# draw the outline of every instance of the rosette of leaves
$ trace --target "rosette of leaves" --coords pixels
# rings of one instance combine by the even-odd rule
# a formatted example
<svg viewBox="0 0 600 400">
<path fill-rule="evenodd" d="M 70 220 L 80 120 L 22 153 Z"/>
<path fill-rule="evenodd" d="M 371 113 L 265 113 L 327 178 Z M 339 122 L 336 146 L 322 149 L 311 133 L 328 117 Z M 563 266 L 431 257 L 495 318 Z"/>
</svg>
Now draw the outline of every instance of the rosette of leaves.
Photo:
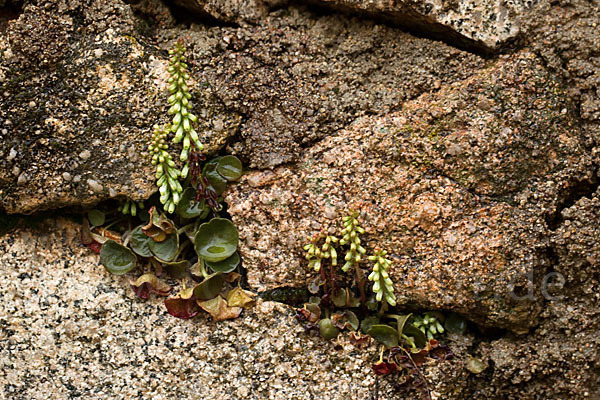
<svg viewBox="0 0 600 400">
<path fill-rule="evenodd" d="M 190 100 L 191 96 L 186 81 L 189 79 L 188 66 L 185 60 L 185 47 L 182 39 L 175 43 L 175 48 L 169 51 L 170 58 L 168 71 L 171 77 L 168 79 L 170 96 L 167 100 L 171 106 L 168 112 L 173 116 L 170 130 L 175 133 L 173 140 L 174 143 L 183 142 L 182 150 L 180 156 L 180 160 L 186 162 L 181 172 L 182 178 L 186 178 L 189 172 L 188 155 L 192 146 L 198 151 L 202 151 L 204 147 L 199 141 L 198 135 L 193 126 L 197 121 L 197 117 L 190 112 L 191 106 Z"/>
<path fill-rule="evenodd" d="M 360 235 L 365 233 L 364 229 L 358 225 L 358 211 L 354 210 L 343 218 L 343 225 L 344 227 L 341 233 L 342 237 L 340 241 L 340 245 L 344 246 L 349 244 L 349 248 L 344 258 L 346 263 L 342 267 L 343 272 L 348 272 L 354 265 L 357 269 L 362 257 L 366 252 L 365 248 L 361 246 L 361 242 Z"/>
<path fill-rule="evenodd" d="M 180 200 L 183 189 L 179 181 L 182 174 L 177 168 L 175 163 L 167 150 L 168 148 L 167 142 L 168 128 L 161 128 L 155 124 L 151 143 L 148 148 L 150 153 L 152 166 L 156 166 L 155 177 L 157 181 L 156 183 L 159 189 L 160 196 L 160 200 L 166 212 L 172 214 Z"/>
<path fill-rule="evenodd" d="M 384 256 L 388 255 L 385 250 L 377 249 L 374 255 L 368 257 L 369 261 L 375 261 L 372 271 L 368 277 L 369 280 L 373 282 L 373 292 L 375 293 L 377 302 L 382 302 L 382 310 L 385 310 L 385 305 L 386 303 L 392 306 L 396 306 L 396 299 L 394 293 L 394 288 L 392 280 L 389 277 L 388 270 L 392 262 Z"/>
</svg>

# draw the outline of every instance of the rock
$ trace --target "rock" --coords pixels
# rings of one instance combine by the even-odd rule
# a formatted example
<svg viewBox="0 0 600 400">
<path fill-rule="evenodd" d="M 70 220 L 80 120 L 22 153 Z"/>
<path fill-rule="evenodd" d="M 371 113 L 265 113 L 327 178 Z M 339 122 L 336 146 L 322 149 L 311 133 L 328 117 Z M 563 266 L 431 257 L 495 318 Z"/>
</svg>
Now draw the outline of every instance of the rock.
<svg viewBox="0 0 600 400">
<path fill-rule="evenodd" d="M 166 82 L 168 78 L 166 53 L 142 40 L 135 39 L 138 20 L 129 6 L 115 0 L 87 6 L 77 1 L 66 1 L 58 5 L 51 1 L 25 6 L 20 16 L 0 32 L 0 71 L 11 71 L 9 80 L 2 85 L 0 108 L 0 206 L 10 213 L 30 213 L 40 210 L 70 206 L 90 206 L 109 197 L 109 193 L 98 188 L 109 186 L 118 197 L 144 201 L 156 190 L 152 170 L 146 157 L 139 156 L 146 150 L 153 124 L 167 122 Z M 216 133 L 205 133 L 204 138 L 208 152 L 216 152 L 233 133 L 231 129 Z M 10 174 L 16 167 L 23 171 L 19 180 Z M 203 104 L 215 104 L 217 99 L 203 99 Z M 80 13 L 83 19 L 72 19 L 73 13 Z M 191 80 L 192 92 L 201 92 Z M 66 173 L 76 179 L 62 179 Z M 33 109 L 29 105 L 34 99 L 36 104 Z M 99 185 L 87 185 L 90 180 Z M 217 136 L 223 132 L 226 138 Z"/>
<path fill-rule="evenodd" d="M 241 251 L 251 287 L 257 291 L 282 286 L 305 286 L 311 274 L 303 263 L 302 248 L 307 238 L 316 232 L 315 222 L 327 230 L 336 223 L 328 220 L 330 207 L 337 209 L 337 232 L 343 211 L 351 207 L 361 208 L 370 251 L 377 245 L 389 251 L 394 261 L 390 276 L 396 282 L 398 303 L 426 308 L 454 310 L 482 324 L 504 328 L 522 333 L 537 324 L 544 299 L 537 293 L 527 296 L 550 265 L 546 219 L 550 210 L 556 209 L 559 194 L 569 181 L 589 176 L 591 161 L 582 144 L 574 115 L 566 95 L 534 54 L 525 51 L 501 60 L 469 79 L 442 88 L 439 93 L 425 95 L 404 105 L 403 111 L 382 117 L 362 118 L 346 129 L 306 150 L 297 165 L 277 169 L 267 180 L 258 179 L 259 172 L 249 174 L 226 195 L 233 220 L 240 229 Z M 466 150 L 457 155 L 448 154 L 447 147 L 458 144 Z M 489 97 L 489 104 L 477 106 L 473 99 Z M 441 108 L 435 119 L 431 109 Z M 523 118 L 514 117 L 517 111 L 523 113 Z"/>
<path fill-rule="evenodd" d="M 466 0 L 454 1 L 440 0 L 432 1 L 421 1 L 405 0 L 392 2 L 384 0 L 365 1 L 361 0 L 314 0 L 309 3 L 321 6 L 325 6 L 344 11 L 386 20 L 392 23 L 427 36 L 453 43 L 454 45 L 474 48 L 480 51 L 489 52 L 496 50 L 517 37 L 520 32 L 520 18 L 530 6 L 530 2 L 524 1 L 504 2 L 497 0 L 490 0 L 475 2 Z M 282 0 L 252 0 L 248 1 L 232 0 L 173 0 L 177 5 L 203 15 L 208 15 L 216 19 L 231 23 L 257 23 L 267 16 L 270 8 L 281 7 L 288 1 Z"/>
<path fill-rule="evenodd" d="M 239 125 L 238 140 L 230 146 L 231 151 L 242 157 L 250 168 L 271 168 L 298 160 L 305 148 L 342 128 L 358 117 L 371 114 L 384 115 L 400 107 L 403 102 L 446 83 L 463 79 L 484 65 L 483 59 L 474 55 L 431 40 L 416 38 L 398 30 L 368 21 L 351 19 L 338 15 L 320 15 L 302 8 L 291 7 L 270 14 L 257 25 L 241 27 L 237 29 L 207 29 L 199 27 L 188 33 L 200 74 L 200 79 L 227 110 L 231 110 L 244 117 Z M 208 130 L 216 129 L 220 118 L 218 114 L 204 118 L 214 121 Z"/>
<path fill-rule="evenodd" d="M 138 300 L 130 288 L 128 277 L 112 277 L 100 264 L 97 255 L 80 244 L 79 226 L 63 220 L 45 222 L 39 228 L 20 230 L 0 240 L 0 319 L 0 360 L 3 366 L 3 395 L 9 398 L 42 399 L 52 397 L 128 398 L 151 397 L 159 393 L 166 398 L 221 400 L 236 398 L 243 399 L 290 398 L 367 399 L 375 393 L 375 377 L 370 367 L 378 355 L 378 348 L 373 344 L 359 354 L 349 342 L 347 334 L 341 335 L 339 342 L 341 349 L 308 334 L 296 319 L 294 310 L 282 304 L 262 301 L 235 320 L 214 323 L 206 313 L 186 322 L 168 315 L 161 299 L 153 297 L 147 301 Z M 402 399 L 391 384 L 380 385 L 379 394 L 391 399 Z"/>
</svg>

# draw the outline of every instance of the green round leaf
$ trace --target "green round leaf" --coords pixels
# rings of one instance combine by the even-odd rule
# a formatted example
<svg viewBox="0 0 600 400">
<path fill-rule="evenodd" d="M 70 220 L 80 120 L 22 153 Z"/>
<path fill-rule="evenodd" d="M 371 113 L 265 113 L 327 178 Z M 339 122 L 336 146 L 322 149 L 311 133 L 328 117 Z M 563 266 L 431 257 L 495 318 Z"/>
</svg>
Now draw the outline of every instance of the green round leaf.
<svg viewBox="0 0 600 400">
<path fill-rule="evenodd" d="M 136 266 L 137 259 L 134 253 L 126 247 L 119 244 L 113 240 L 107 240 L 101 247 L 100 255 L 101 261 L 105 268 L 111 273 L 117 275 L 122 275 L 129 272 L 135 268 Z"/>
<path fill-rule="evenodd" d="M 227 180 L 218 173 L 217 168 L 217 163 L 207 163 L 203 170 L 203 174 L 208 180 L 210 184 L 215 191 L 217 195 L 221 194 L 225 191 L 227 184 Z"/>
<path fill-rule="evenodd" d="M 104 224 L 105 220 L 105 214 L 99 210 L 95 209 L 88 211 L 88 219 L 91 225 L 94 226 L 100 226 Z"/>
<path fill-rule="evenodd" d="M 319 325 L 320 334 L 324 339 L 329 340 L 333 339 L 333 338 L 337 337 L 340 331 L 333 323 L 330 318 L 325 318 L 327 319 L 322 319 L 320 320 L 318 325 Z"/>
<path fill-rule="evenodd" d="M 224 178 L 228 181 L 236 181 L 241 177 L 242 173 L 242 164 L 240 160 L 236 157 L 232 155 L 228 155 L 223 157 L 219 159 L 216 168 L 217 172 Z"/>
<path fill-rule="evenodd" d="M 165 261 L 168 262 L 173 260 L 179 248 L 179 239 L 177 233 L 173 233 L 168 235 L 164 241 L 158 242 L 151 240 L 148 243 L 150 249 L 153 255 L 161 261 Z"/>
<path fill-rule="evenodd" d="M 223 285 L 225 281 L 224 277 L 219 273 L 209 276 L 209 277 L 195 287 L 193 292 L 195 297 L 200 300 L 209 300 L 214 298 L 219 295 L 222 289 Z"/>
<path fill-rule="evenodd" d="M 153 254 L 150 249 L 149 242 L 155 242 L 142 231 L 142 226 L 140 225 L 133 230 L 131 235 L 130 244 L 131 249 L 137 254 L 143 257 L 152 257 Z"/>
<path fill-rule="evenodd" d="M 198 255 L 208 262 L 216 262 L 224 260 L 233 255 L 237 248 L 239 237 L 237 230 L 231 221 L 223 218 L 214 218 L 208 222 L 201 224 L 195 237 L 194 242 Z"/>
<path fill-rule="evenodd" d="M 172 278 L 177 279 L 182 279 L 186 277 L 188 272 L 187 271 L 191 263 L 187 260 L 183 260 L 176 262 L 163 262 L 163 267 L 164 265 L 165 270 Z"/>
<path fill-rule="evenodd" d="M 379 324 L 380 320 L 379 317 L 375 316 L 371 316 L 364 318 L 361 322 L 361 331 L 367 335 L 369 331 L 373 325 Z"/>
<path fill-rule="evenodd" d="M 206 205 L 204 201 L 196 202 L 196 190 L 190 187 L 184 191 L 178 204 L 176 210 L 177 214 L 184 218 L 190 219 L 198 217 L 205 218 L 208 214 L 210 210 Z"/>
<path fill-rule="evenodd" d="M 368 334 L 376 340 L 381 343 L 390 348 L 398 346 L 399 340 L 399 336 L 397 330 L 387 325 L 379 324 L 381 325 L 374 325 L 369 329 Z"/>
<path fill-rule="evenodd" d="M 360 322 L 359 321 L 355 313 L 349 310 L 346 310 L 345 312 L 348 322 L 348 323 L 353 330 L 358 330 Z"/>
<path fill-rule="evenodd" d="M 218 262 L 214 262 L 206 261 L 206 265 L 210 267 L 214 272 L 218 272 L 227 273 L 234 271 L 240 263 L 240 259 L 239 255 L 236 250 L 236 252 L 226 259 Z"/>
<path fill-rule="evenodd" d="M 426 335 L 421 330 L 410 323 L 404 324 L 403 334 L 407 336 L 412 338 L 415 344 L 418 348 L 422 348 L 426 345 L 427 341 Z"/>
</svg>

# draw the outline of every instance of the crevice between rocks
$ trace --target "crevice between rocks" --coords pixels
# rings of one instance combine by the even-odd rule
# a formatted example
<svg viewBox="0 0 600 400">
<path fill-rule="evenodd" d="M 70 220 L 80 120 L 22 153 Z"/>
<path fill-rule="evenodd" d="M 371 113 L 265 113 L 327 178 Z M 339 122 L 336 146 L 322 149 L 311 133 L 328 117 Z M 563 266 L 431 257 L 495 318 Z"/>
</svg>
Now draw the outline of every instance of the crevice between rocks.
<svg viewBox="0 0 600 400">
<path fill-rule="evenodd" d="M 301 0 L 290 0 L 287 6 L 294 5 L 311 5 L 310 10 L 320 15 L 328 15 L 336 13 L 342 13 L 360 19 L 370 19 L 394 28 L 398 28 L 416 37 L 438 41 L 442 42 L 450 46 L 479 56 L 485 58 L 493 58 L 504 50 L 505 46 L 497 50 L 491 49 L 482 42 L 468 38 L 449 27 L 424 16 L 412 10 L 408 9 L 404 12 L 372 12 L 364 10 L 357 10 L 341 5 L 324 4 L 318 0 L 299 1 Z"/>
<path fill-rule="evenodd" d="M 23 10 L 23 0 L 0 0 L 0 33 L 4 32 L 7 28 L 9 22 L 18 18 L 22 14 Z"/>
<path fill-rule="evenodd" d="M 600 180 L 597 175 L 597 169 L 589 178 L 572 182 L 569 186 L 562 190 L 558 196 L 560 200 L 558 202 L 555 211 L 546 217 L 546 222 L 550 231 L 555 231 L 564 221 L 562 214 L 563 210 L 571 207 L 584 197 L 591 199 L 592 195 L 597 191 L 600 186 Z"/>
</svg>

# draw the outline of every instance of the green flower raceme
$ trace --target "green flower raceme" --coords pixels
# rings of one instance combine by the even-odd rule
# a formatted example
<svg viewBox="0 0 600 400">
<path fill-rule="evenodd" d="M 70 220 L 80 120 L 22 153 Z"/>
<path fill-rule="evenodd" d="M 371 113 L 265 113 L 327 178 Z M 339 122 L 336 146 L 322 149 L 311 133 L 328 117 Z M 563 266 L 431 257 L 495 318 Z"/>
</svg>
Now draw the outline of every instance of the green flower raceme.
<svg viewBox="0 0 600 400">
<path fill-rule="evenodd" d="M 304 246 L 304 250 L 306 251 L 306 258 L 309 262 L 309 267 L 318 272 L 320 271 L 322 264 L 322 259 L 331 259 L 331 265 L 337 265 L 337 253 L 333 245 L 339 241 L 335 236 L 325 236 L 325 243 L 319 248 L 319 242 L 322 236 L 318 234 L 311 239 L 311 242 Z"/>
<path fill-rule="evenodd" d="M 155 124 L 151 143 L 148 148 L 150 152 L 151 160 L 152 165 L 156 166 L 156 177 L 160 195 L 160 201 L 164 206 L 164 210 L 169 213 L 173 213 L 180 199 L 183 190 L 179 180 L 181 173 L 177 168 L 175 164 L 167 150 L 168 146 L 166 142 L 166 138 L 169 131 L 168 126 L 162 129 Z"/>
<path fill-rule="evenodd" d="M 181 172 L 181 178 L 185 180 L 189 171 L 189 166 L 187 162 L 191 146 L 193 145 L 197 151 L 201 151 L 204 147 L 199 141 L 198 135 L 192 125 L 197 121 L 197 117 L 189 111 L 191 107 L 190 100 L 191 98 L 186 81 L 189 77 L 185 60 L 185 47 L 181 39 L 176 44 L 174 49 L 170 50 L 170 65 L 168 70 L 171 76 L 168 81 L 170 96 L 167 100 L 171 106 L 169 110 L 169 114 L 173 115 L 172 124 L 170 128 L 175 134 L 173 140 L 174 144 L 183 141 L 183 148 L 179 159 L 186 162 Z"/>
<path fill-rule="evenodd" d="M 342 268 L 343 272 L 348 272 L 352 267 L 359 264 L 361 260 L 361 256 L 365 254 L 366 250 L 361 245 L 361 240 L 358 235 L 366 233 L 364 229 L 358 225 L 358 211 L 352 211 L 349 215 L 343 218 L 343 223 L 344 227 L 341 233 L 342 237 L 339 244 L 343 246 L 349 244 L 350 248 L 345 256 L 345 263 Z"/>
<path fill-rule="evenodd" d="M 396 306 L 396 299 L 394 293 L 394 288 L 393 283 L 389 277 L 388 272 L 389 267 L 392 262 L 384 256 L 388 253 L 384 250 L 376 250 L 375 255 L 367 257 L 371 261 L 375 261 L 375 264 L 371 273 L 368 277 L 370 281 L 374 282 L 373 289 L 376 295 L 376 300 L 380 302 L 384 300 L 391 306 Z"/>
</svg>

